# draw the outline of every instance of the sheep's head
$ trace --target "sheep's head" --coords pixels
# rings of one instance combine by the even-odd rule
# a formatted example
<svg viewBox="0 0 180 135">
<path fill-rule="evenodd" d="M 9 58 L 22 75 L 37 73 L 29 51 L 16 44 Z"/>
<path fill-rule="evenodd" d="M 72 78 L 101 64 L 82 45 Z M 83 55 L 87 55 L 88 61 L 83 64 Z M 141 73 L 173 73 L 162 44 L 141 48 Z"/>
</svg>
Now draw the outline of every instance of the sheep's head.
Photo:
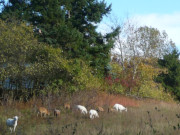
<svg viewBox="0 0 180 135">
<path fill-rule="evenodd" d="M 18 120 L 18 116 L 15 116 L 14 119 L 15 120 L 17 121 Z"/>
</svg>

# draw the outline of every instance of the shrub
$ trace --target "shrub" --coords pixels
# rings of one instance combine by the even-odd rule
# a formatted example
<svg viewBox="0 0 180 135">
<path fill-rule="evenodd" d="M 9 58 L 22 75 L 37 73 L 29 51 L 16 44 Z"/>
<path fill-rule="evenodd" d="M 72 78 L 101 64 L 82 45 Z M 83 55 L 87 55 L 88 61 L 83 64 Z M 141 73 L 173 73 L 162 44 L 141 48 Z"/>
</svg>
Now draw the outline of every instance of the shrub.
<svg viewBox="0 0 180 135">
<path fill-rule="evenodd" d="M 134 94 L 140 97 L 151 98 L 158 99 L 166 101 L 171 101 L 173 100 L 172 96 L 168 93 L 166 93 L 165 94 L 164 89 L 161 84 L 153 83 L 155 82 L 149 83 L 151 82 L 147 82 L 142 85 L 141 86 L 138 92 L 137 94 L 137 92 L 135 93 Z"/>
</svg>

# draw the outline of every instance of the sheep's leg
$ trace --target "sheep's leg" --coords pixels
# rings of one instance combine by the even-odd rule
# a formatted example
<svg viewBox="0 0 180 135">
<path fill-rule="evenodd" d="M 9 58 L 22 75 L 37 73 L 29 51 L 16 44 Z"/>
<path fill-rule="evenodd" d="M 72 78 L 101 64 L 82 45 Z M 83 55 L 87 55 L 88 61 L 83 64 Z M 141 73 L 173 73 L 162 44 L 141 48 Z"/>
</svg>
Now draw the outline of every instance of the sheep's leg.
<svg viewBox="0 0 180 135">
<path fill-rule="evenodd" d="M 16 125 L 15 127 L 14 125 L 14 133 L 15 131 Z"/>
<path fill-rule="evenodd" d="M 10 126 L 10 130 L 12 134 L 12 128 Z"/>
</svg>

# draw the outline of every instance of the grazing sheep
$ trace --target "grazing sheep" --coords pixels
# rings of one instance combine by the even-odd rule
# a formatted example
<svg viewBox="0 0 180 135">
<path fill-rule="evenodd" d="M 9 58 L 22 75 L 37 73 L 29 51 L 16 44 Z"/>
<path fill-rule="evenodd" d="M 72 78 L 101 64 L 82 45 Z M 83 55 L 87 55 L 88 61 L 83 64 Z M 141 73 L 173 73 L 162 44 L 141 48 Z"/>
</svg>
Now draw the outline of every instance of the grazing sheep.
<svg viewBox="0 0 180 135">
<path fill-rule="evenodd" d="M 6 124 L 9 128 L 10 126 L 10 128 L 11 133 L 14 128 L 14 133 L 17 125 L 18 117 L 19 116 L 15 116 L 12 120 L 12 118 L 7 119 Z"/>
<path fill-rule="evenodd" d="M 38 116 L 40 112 L 42 118 L 43 114 L 45 118 L 47 116 L 45 115 L 50 115 L 50 112 L 44 107 L 39 107 L 38 109 L 37 116 Z"/>
<path fill-rule="evenodd" d="M 117 112 L 114 108 L 110 108 L 109 106 L 108 111 L 108 113 L 113 112 Z"/>
<path fill-rule="evenodd" d="M 54 116 L 57 116 L 55 117 L 60 116 L 61 111 L 56 109 L 54 109 Z"/>
<path fill-rule="evenodd" d="M 98 112 L 95 110 L 91 109 L 89 112 L 90 116 L 90 119 L 99 118 Z"/>
<path fill-rule="evenodd" d="M 118 111 L 122 112 L 124 109 L 127 113 L 127 107 L 126 109 L 123 105 L 119 104 L 115 104 L 113 107 L 118 113 Z"/>
<path fill-rule="evenodd" d="M 64 108 L 70 110 L 70 104 L 69 103 L 65 103 L 64 106 Z"/>
<path fill-rule="evenodd" d="M 86 108 L 84 106 L 80 105 L 76 105 L 76 109 L 80 111 L 81 113 L 85 115 L 86 114 L 88 113 Z"/>
<path fill-rule="evenodd" d="M 104 109 L 102 107 L 98 106 L 97 109 L 98 112 L 104 112 Z"/>
</svg>

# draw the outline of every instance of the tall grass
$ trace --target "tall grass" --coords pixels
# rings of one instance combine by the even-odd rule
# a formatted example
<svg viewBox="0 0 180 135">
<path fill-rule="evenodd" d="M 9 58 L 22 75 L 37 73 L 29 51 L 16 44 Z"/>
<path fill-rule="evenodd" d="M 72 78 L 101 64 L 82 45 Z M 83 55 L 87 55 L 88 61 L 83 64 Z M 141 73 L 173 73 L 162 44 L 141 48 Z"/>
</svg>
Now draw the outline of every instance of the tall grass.
<svg viewBox="0 0 180 135">
<path fill-rule="evenodd" d="M 120 97 L 111 95 L 104 98 L 102 94 L 102 96 L 98 98 L 97 102 L 89 106 L 89 108 L 95 108 L 96 104 L 100 104 L 105 107 L 107 100 L 110 102 L 110 105 L 115 102 L 124 102 L 121 104 L 127 104 L 124 106 L 128 106 L 128 111 L 120 113 L 107 113 L 107 107 L 106 112 L 100 113 L 100 118 L 92 120 L 89 119 L 89 115 L 83 116 L 77 112 L 64 110 L 59 104 L 62 104 L 57 102 L 52 108 L 56 107 L 61 109 L 62 113 L 60 117 L 58 118 L 52 116 L 44 118 L 38 117 L 36 115 L 36 109 L 34 109 L 32 101 L 30 103 L 22 104 L 24 103 L 13 102 L 12 104 L 0 106 L 0 135 L 9 135 L 11 131 L 7 128 L 5 123 L 7 118 L 12 117 L 16 115 L 20 116 L 18 123 L 17 129 L 15 133 L 17 135 L 154 135 L 176 135 L 180 134 L 180 108 L 177 104 L 173 103 L 168 103 L 157 101 L 151 100 L 137 101 L 137 100 L 124 97 Z M 80 103 L 80 98 L 78 101 L 72 100 L 72 101 Z M 105 101 L 103 105 L 101 99 Z M 60 102 L 61 100 L 56 99 Z"/>
</svg>

